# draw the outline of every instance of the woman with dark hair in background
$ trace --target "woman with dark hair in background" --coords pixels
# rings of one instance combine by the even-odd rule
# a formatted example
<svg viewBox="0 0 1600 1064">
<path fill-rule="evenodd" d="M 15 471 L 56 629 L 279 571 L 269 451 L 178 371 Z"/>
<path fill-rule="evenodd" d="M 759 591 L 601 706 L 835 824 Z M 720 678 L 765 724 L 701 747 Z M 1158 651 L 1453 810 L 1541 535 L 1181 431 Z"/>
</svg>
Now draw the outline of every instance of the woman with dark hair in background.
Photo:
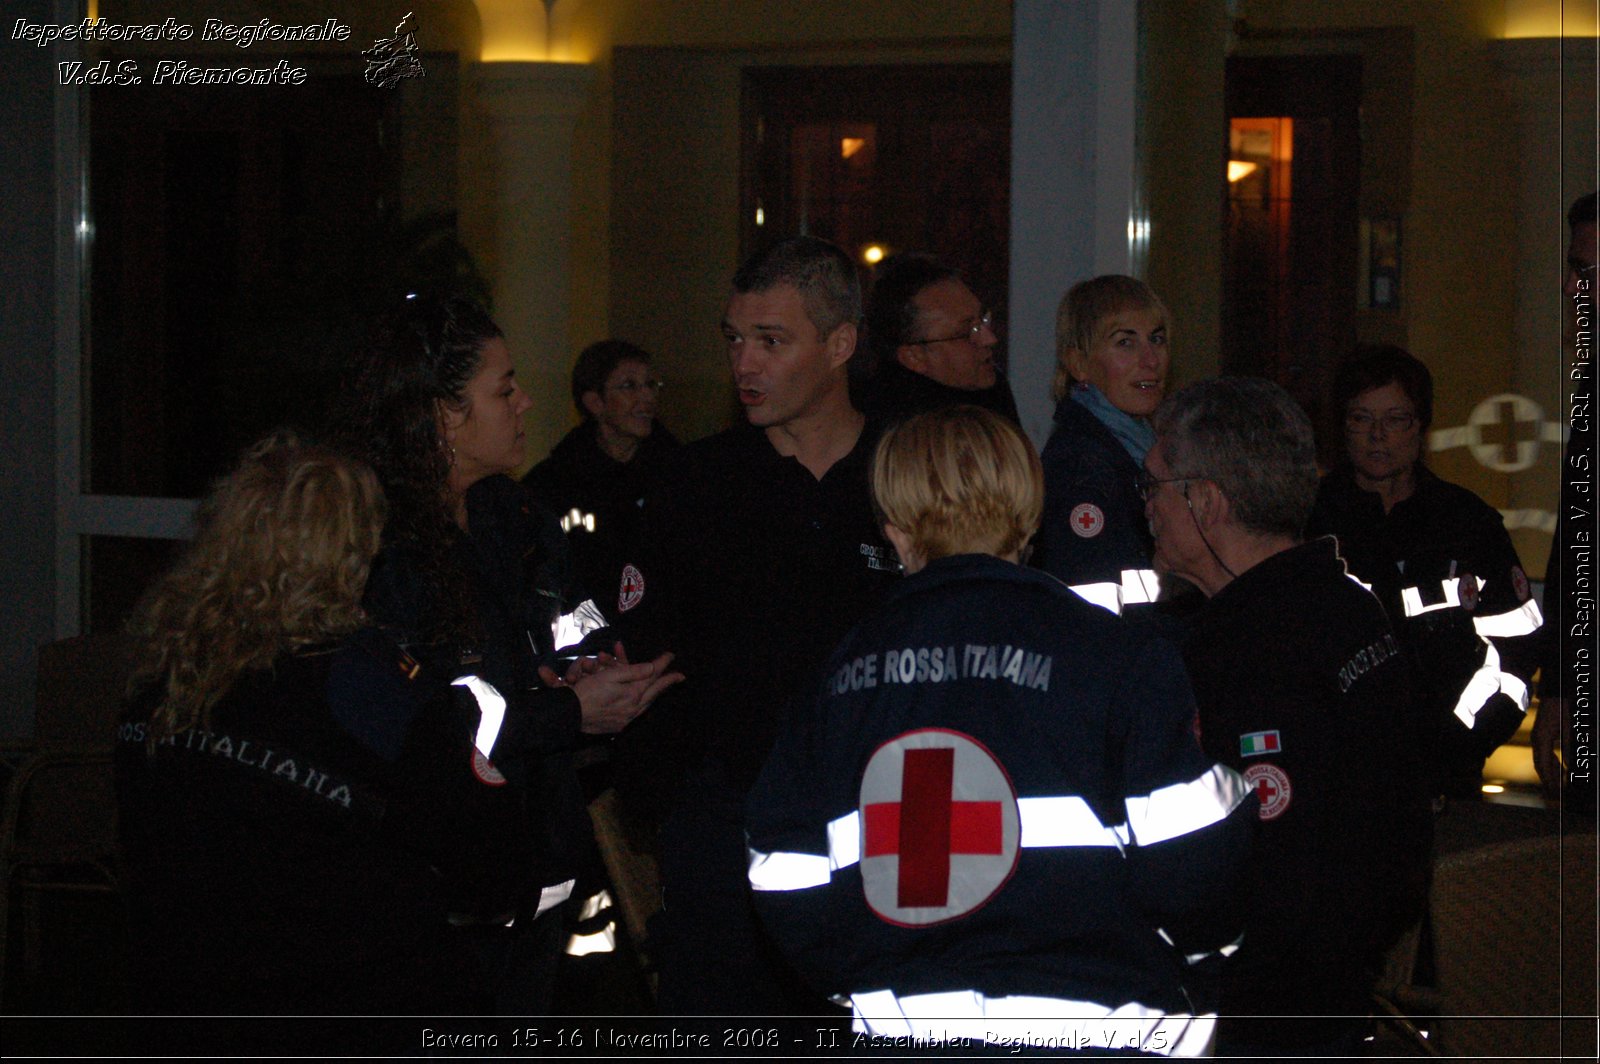
<svg viewBox="0 0 1600 1064">
<path fill-rule="evenodd" d="M 1424 464 L 1424 444 L 1433 414 L 1433 379 L 1426 365 L 1398 347 L 1367 348 L 1341 369 L 1335 381 L 1332 407 L 1342 415 L 1347 461 L 1323 479 L 1308 525 L 1308 536 L 1335 534 L 1350 572 L 1368 584 L 1383 603 L 1412 663 L 1414 698 L 1436 733 L 1433 793 L 1465 798 L 1479 797 L 1484 759 L 1515 732 L 1526 708 L 1536 649 L 1530 637 L 1542 622 L 1525 575 L 1499 513 L 1468 490 L 1437 478 Z"/>
<path fill-rule="evenodd" d="M 1057 369 L 1052 394 L 1057 401 L 1054 429 L 1042 453 L 1046 487 L 1045 508 L 1031 563 L 1063 581 L 1088 600 L 1120 614 L 1122 606 L 1154 602 L 1160 588 L 1151 566 L 1152 543 L 1136 481 L 1144 456 L 1155 436 L 1148 420 L 1165 397 L 1169 358 L 1169 317 L 1159 297 L 1142 281 L 1122 275 L 1104 275 L 1074 285 L 1062 299 L 1057 316 Z"/>
<path fill-rule="evenodd" d="M 120 824 L 126 867 L 135 1006 L 142 1011 L 198 1014 L 459 1012 L 481 1006 L 486 984 L 473 953 L 449 926 L 449 912 L 468 909 L 503 911 L 515 904 L 510 864 L 529 857 L 526 847 L 487 851 L 480 838 L 504 833 L 516 810 L 473 777 L 473 706 L 415 682 L 404 651 L 368 626 L 360 602 L 384 519 L 384 497 L 370 468 L 336 453 L 281 434 L 256 445 L 200 509 L 197 537 L 183 559 L 148 591 L 131 627 L 142 647 L 117 751 Z"/>
<path fill-rule="evenodd" d="M 656 419 L 660 381 L 653 375 L 651 353 L 623 340 L 604 340 L 588 346 L 580 354 L 572 370 L 572 395 L 582 420 L 522 481 L 538 503 L 561 515 L 580 583 L 610 617 L 625 611 L 632 600 L 624 594 L 627 566 L 637 565 L 643 498 L 665 458 L 679 443 Z"/>
<path fill-rule="evenodd" d="M 633 666 L 622 653 L 588 658 L 558 676 L 553 653 L 600 623 L 592 604 L 579 604 L 563 535 L 552 516 L 532 505 L 522 487 L 506 476 L 524 461 L 523 416 L 532 404 L 517 382 L 504 336 L 482 308 L 468 301 L 412 299 L 382 330 L 359 364 L 344 414 L 346 434 L 373 466 L 389 497 L 391 517 L 365 598 L 374 620 L 395 630 L 423 667 L 445 681 L 471 671 L 487 685 L 485 719 L 500 720 L 492 763 L 479 767 L 492 782 L 505 781 L 526 795 L 526 830 L 537 854 L 533 888 L 521 901 L 509 930 L 499 918 L 477 922 L 485 954 L 502 967 L 495 1007 L 503 1013 L 547 1013 L 561 938 L 560 910 L 592 850 L 591 831 L 570 755 L 585 734 L 617 733 L 681 675 L 667 671 L 671 654 Z"/>
</svg>

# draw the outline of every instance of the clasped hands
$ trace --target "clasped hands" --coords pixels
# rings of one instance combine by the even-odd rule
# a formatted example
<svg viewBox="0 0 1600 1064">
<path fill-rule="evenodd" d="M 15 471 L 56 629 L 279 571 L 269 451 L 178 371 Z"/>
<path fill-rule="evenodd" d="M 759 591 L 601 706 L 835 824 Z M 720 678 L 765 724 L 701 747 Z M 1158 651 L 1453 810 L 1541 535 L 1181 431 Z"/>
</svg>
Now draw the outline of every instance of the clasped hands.
<svg viewBox="0 0 1600 1064">
<path fill-rule="evenodd" d="M 547 687 L 569 687 L 579 696 L 582 733 L 600 735 L 615 734 L 643 712 L 666 689 L 684 678 L 682 673 L 667 670 L 675 655 L 667 651 L 650 662 L 631 664 L 622 642 L 617 642 L 613 652 L 577 658 L 562 675 L 547 665 L 539 668 L 540 678 Z"/>
</svg>

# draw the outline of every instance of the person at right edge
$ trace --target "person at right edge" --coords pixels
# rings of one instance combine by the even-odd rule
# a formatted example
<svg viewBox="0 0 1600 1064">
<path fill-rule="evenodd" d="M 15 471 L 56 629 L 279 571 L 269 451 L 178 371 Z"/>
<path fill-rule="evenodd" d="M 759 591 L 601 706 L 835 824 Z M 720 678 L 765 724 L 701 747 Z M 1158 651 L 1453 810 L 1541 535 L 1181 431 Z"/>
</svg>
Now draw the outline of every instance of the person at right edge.
<svg viewBox="0 0 1600 1064">
<path fill-rule="evenodd" d="M 1380 602 L 1346 573 L 1332 537 L 1301 540 L 1318 484 L 1312 425 L 1290 396 L 1274 383 L 1252 378 L 1222 378 L 1192 384 L 1163 404 L 1153 421 L 1157 434 L 1141 479 L 1159 570 L 1187 578 L 1207 596 L 1181 646 L 1195 690 L 1202 747 L 1208 756 L 1240 772 L 1260 798 L 1260 825 L 1246 872 L 1244 943 L 1223 972 L 1217 1055 L 1258 1056 L 1359 1056 L 1382 954 L 1422 913 L 1431 815 L 1421 764 L 1428 736 L 1410 707 L 1406 662 Z"/>
<path fill-rule="evenodd" d="M 1433 377 L 1424 364 L 1397 346 L 1369 348 L 1339 370 L 1333 386 L 1334 409 L 1341 414 L 1348 460 L 1323 478 L 1308 526 L 1309 536 L 1333 534 L 1350 573 L 1370 585 L 1387 610 L 1412 670 L 1414 704 L 1432 729 L 1431 790 L 1436 797 L 1479 799 L 1485 759 L 1516 732 L 1527 706 L 1542 617 L 1500 513 L 1469 491 L 1434 475 L 1422 460 L 1433 409 Z"/>
<path fill-rule="evenodd" d="M 1587 590 L 1588 616 L 1593 618 L 1593 585 L 1579 582 L 1579 561 L 1591 563 L 1597 534 L 1594 504 L 1595 449 L 1594 396 L 1595 279 L 1600 250 L 1595 192 L 1576 200 L 1567 214 L 1571 236 L 1563 292 L 1568 321 L 1574 326 L 1575 356 L 1562 384 L 1564 414 L 1568 413 L 1567 396 L 1572 397 L 1570 416 L 1564 418 L 1570 433 L 1563 455 L 1557 521 L 1545 577 L 1544 610 L 1547 621 L 1541 659 L 1540 701 L 1531 736 L 1535 766 L 1548 796 L 1562 795 L 1565 810 L 1595 816 L 1596 788 L 1593 766 L 1594 627 L 1580 618 L 1580 597 Z M 1580 760 L 1575 723 L 1572 716 L 1580 673 L 1587 673 L 1590 696 L 1584 755 Z"/>
</svg>

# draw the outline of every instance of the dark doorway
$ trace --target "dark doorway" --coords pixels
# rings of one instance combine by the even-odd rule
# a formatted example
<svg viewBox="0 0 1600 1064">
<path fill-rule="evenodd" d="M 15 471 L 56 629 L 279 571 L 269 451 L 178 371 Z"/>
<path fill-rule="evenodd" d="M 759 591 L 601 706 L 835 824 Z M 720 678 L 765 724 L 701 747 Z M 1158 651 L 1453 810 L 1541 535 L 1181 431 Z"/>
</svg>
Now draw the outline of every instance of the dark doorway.
<svg viewBox="0 0 1600 1064">
<path fill-rule="evenodd" d="M 1288 388 L 1318 423 L 1327 387 L 1336 366 L 1355 345 L 1358 277 L 1361 59 L 1350 55 L 1229 59 L 1226 72 L 1226 101 L 1230 140 L 1222 316 L 1224 372 L 1268 377 Z"/>
<path fill-rule="evenodd" d="M 805 233 L 834 241 L 858 257 L 869 274 L 878 255 L 910 250 L 933 252 L 965 273 L 974 291 L 1004 320 L 1009 256 L 1010 66 L 999 64 L 907 66 L 756 68 L 745 72 L 743 99 L 744 150 L 741 189 L 741 258 L 774 239 Z"/>
</svg>

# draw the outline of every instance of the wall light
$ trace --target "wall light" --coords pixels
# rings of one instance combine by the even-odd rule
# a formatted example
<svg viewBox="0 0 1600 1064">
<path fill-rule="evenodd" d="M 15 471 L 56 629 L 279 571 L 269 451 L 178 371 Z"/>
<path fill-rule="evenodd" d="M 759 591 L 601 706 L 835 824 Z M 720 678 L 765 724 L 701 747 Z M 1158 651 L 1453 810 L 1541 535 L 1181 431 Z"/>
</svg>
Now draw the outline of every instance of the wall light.
<svg viewBox="0 0 1600 1064">
<path fill-rule="evenodd" d="M 1235 183 L 1255 172 L 1259 168 L 1257 163 L 1238 160 L 1229 160 L 1227 169 L 1228 183 Z"/>
<path fill-rule="evenodd" d="M 1506 0 L 1503 39 L 1546 38 L 1593 38 L 1600 27 L 1600 16 L 1591 0 Z"/>
<path fill-rule="evenodd" d="M 887 251 L 882 245 L 874 243 L 864 247 L 861 253 L 862 259 L 870 265 L 876 265 L 886 257 Z"/>
</svg>

